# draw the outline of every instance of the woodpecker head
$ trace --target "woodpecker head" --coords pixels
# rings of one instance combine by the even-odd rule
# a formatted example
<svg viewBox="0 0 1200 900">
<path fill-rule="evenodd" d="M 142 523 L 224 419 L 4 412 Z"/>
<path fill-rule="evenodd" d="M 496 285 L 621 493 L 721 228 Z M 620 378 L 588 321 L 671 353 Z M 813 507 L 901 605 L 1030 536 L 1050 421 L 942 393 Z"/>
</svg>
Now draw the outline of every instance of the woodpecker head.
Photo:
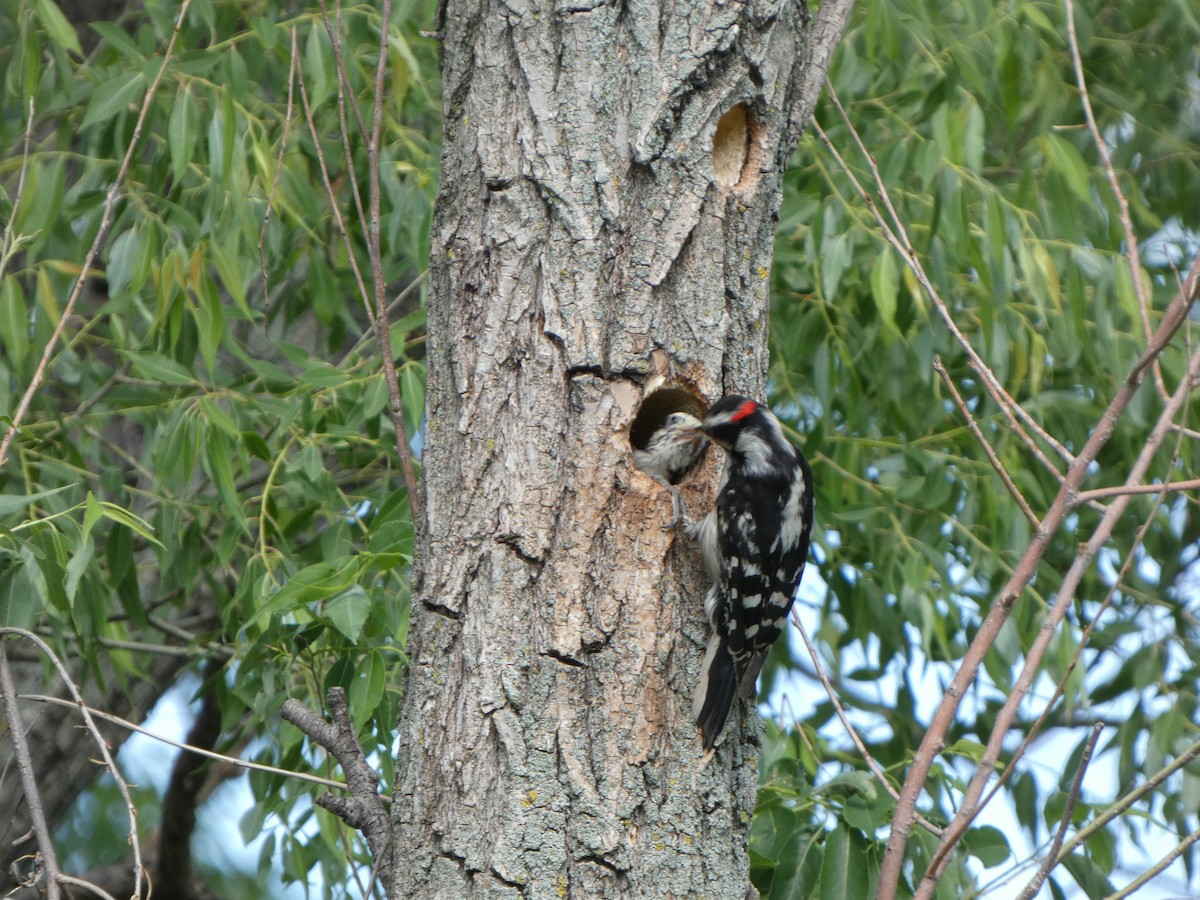
<svg viewBox="0 0 1200 900">
<path fill-rule="evenodd" d="M 764 424 L 764 415 L 772 416 L 759 402 L 740 395 L 728 395 L 711 406 L 699 429 L 714 442 L 729 451 L 733 450 L 739 436 L 748 428 L 761 428 Z"/>
<path fill-rule="evenodd" d="M 771 467 L 773 461 L 780 455 L 789 460 L 794 459 L 794 450 L 784 436 L 778 420 L 766 406 L 759 402 L 741 395 L 730 395 L 721 399 L 710 408 L 700 427 L 701 431 L 730 454 L 736 466 L 740 463 L 752 470 L 764 470 Z"/>
</svg>

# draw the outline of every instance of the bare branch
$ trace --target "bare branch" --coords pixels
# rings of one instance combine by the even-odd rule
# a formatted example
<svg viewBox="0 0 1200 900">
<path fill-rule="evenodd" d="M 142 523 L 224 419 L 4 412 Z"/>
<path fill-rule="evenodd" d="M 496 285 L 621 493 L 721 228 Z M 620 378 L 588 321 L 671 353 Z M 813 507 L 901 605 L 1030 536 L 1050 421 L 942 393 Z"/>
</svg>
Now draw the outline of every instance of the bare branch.
<svg viewBox="0 0 1200 900">
<path fill-rule="evenodd" d="M 382 105 L 388 54 L 388 36 L 391 14 L 391 0 L 382 0 L 379 53 L 375 78 L 372 128 L 367 148 L 369 169 L 369 254 L 374 288 L 375 310 L 372 320 L 380 350 L 381 360 L 388 389 L 397 450 L 409 497 L 409 505 L 415 529 L 419 535 L 424 532 L 423 503 L 414 469 L 404 418 L 405 412 L 394 361 L 387 310 L 386 284 L 383 278 L 380 239 L 380 203 L 379 158 L 382 123 Z"/>
<path fill-rule="evenodd" d="M 29 151 L 35 115 L 35 102 L 32 95 L 29 99 L 27 123 L 23 139 L 22 159 L 20 165 L 14 199 L 11 204 L 12 215 L 0 234 L 0 277 L 1 279 L 18 242 L 12 227 L 15 220 L 15 214 L 19 207 L 23 197 L 29 162 Z"/>
<path fill-rule="evenodd" d="M 391 1 L 384 0 L 381 15 L 379 57 L 376 73 L 372 129 L 368 138 L 369 188 L 369 220 L 362 223 L 368 236 L 368 253 L 374 291 L 369 292 L 334 192 L 303 78 L 299 79 L 302 104 L 336 226 L 343 240 L 348 261 L 359 289 L 360 296 L 373 328 L 380 351 L 381 362 L 388 391 L 397 452 L 409 497 L 410 510 L 417 533 L 423 530 L 422 504 L 404 419 L 404 406 L 394 362 L 387 312 L 386 284 L 383 277 L 380 243 L 380 224 L 379 147 L 382 124 L 382 101 L 387 56 Z M 349 91 L 349 85 L 340 83 L 345 74 L 344 66 L 339 68 L 339 91 Z M 347 147 L 346 122 L 342 116 L 343 139 Z M 349 158 L 346 166 L 353 167 Z"/>
<path fill-rule="evenodd" d="M 50 831 L 44 813 L 24 727 L 20 717 L 15 688 L 8 662 L 6 641 L 0 638 L 0 697 L 3 701 L 4 711 L 21 781 L 26 803 L 36 840 L 46 883 L 46 897 L 50 900 L 58 900 L 61 896 L 60 882 L 61 875 Z"/>
<path fill-rule="evenodd" d="M 111 776 L 125 804 L 130 823 L 129 837 L 134 863 L 134 897 L 142 896 L 142 883 L 145 875 L 137 829 L 137 812 L 127 784 L 116 765 L 108 745 L 96 726 L 90 710 L 84 702 L 81 694 L 65 666 L 49 645 L 35 634 L 25 629 L 8 626 L 0 626 L 0 641 L 7 635 L 15 635 L 29 641 L 39 648 L 56 668 L 68 691 L 74 699 L 74 704 L 53 698 L 56 703 L 75 707 L 79 712 L 86 728 L 96 744 L 101 760 Z"/>
<path fill-rule="evenodd" d="M 1065 834 L 1070 825 L 1073 812 L 1078 800 L 1084 775 L 1089 764 L 1096 744 L 1104 726 L 1098 723 L 1094 726 L 1085 747 L 1057 829 L 1049 851 L 1037 872 L 1019 896 L 1018 900 L 1033 900 L 1051 871 L 1057 863 L 1057 854 L 1062 845 Z"/>
<path fill-rule="evenodd" d="M 1106 900 L 1122 900 L 1149 883 L 1200 839 L 1200 828 L 1191 833 L 1153 866 L 1123 889 L 1109 896 Z"/>
<path fill-rule="evenodd" d="M 1026 729 L 1026 736 L 984 801 L 979 806 L 980 810 L 991 801 L 1014 771 L 1018 762 L 1038 735 L 1053 711 L 1058 700 L 1065 692 L 1067 683 L 1078 664 L 1100 619 L 1111 604 L 1114 597 L 1124 581 L 1136 558 L 1137 553 L 1152 525 L 1165 495 L 1159 493 L 1150 511 L 1139 528 L 1117 576 L 1091 620 L 1085 628 L 1071 659 L 1060 678 L 1050 699 L 1036 721 Z M 931 867 L 937 860 L 936 856 Z"/>
<path fill-rule="evenodd" d="M 1154 494 L 1158 495 L 1174 492 L 1200 489 L 1200 478 L 1180 481 L 1151 484 L 1129 484 L 1078 492 L 1071 500 L 1071 505 L 1076 506 L 1096 500 L 1119 496 Z M 1170 430 L 1179 432 L 1183 436 L 1179 429 L 1173 426 Z"/>
<path fill-rule="evenodd" d="M 1148 311 L 1150 303 L 1146 292 L 1136 235 L 1133 228 L 1128 201 L 1122 191 L 1105 141 L 1098 128 L 1088 90 L 1076 32 L 1073 0 L 1064 0 L 1069 51 L 1072 59 L 1076 82 L 1080 95 L 1081 103 L 1089 131 L 1095 144 L 1111 189 L 1118 204 L 1120 221 L 1123 228 L 1125 240 L 1125 254 L 1129 267 L 1143 328 L 1144 339 L 1148 342 L 1152 334 Z M 1165 400 L 1168 396 L 1160 366 L 1156 359 L 1153 367 L 1158 394 Z"/>
<path fill-rule="evenodd" d="M 799 632 L 812 660 L 816 674 L 824 687 L 839 719 L 866 763 L 879 782 L 893 799 L 899 799 L 899 793 L 886 776 L 847 717 L 834 688 L 826 674 L 817 652 L 799 616 L 798 610 L 793 607 L 790 619 Z M 916 819 L 931 834 L 940 837 L 943 831 L 917 812 Z"/>
<path fill-rule="evenodd" d="M 804 130 L 809 124 L 821 93 L 821 84 L 827 80 L 830 62 L 854 7 L 854 0 L 826 0 L 821 3 L 814 16 L 805 48 L 806 59 L 800 69 L 801 82 L 796 93 L 797 102 L 789 114 L 788 134 L 785 140 L 786 155 L 790 155 Z"/>
<path fill-rule="evenodd" d="M 382 883 L 391 884 L 394 858 L 391 824 L 383 799 L 378 792 L 379 776 L 370 766 L 360 745 L 350 717 L 345 690 L 337 687 L 329 689 L 328 700 L 333 722 L 328 722 L 295 699 L 287 699 L 279 714 L 333 756 L 346 774 L 349 797 L 327 794 L 316 797 L 316 803 L 364 834 L 375 862 L 375 872 Z"/>
<path fill-rule="evenodd" d="M 952 846 L 965 830 L 963 823 L 975 815 L 982 792 L 998 760 L 1005 735 L 1030 688 L 1059 623 L 1074 600 L 1076 589 L 1098 551 L 1107 542 L 1133 495 L 1116 496 L 1087 542 L 1078 551 L 1026 657 L 1021 673 L 995 720 L 989 740 L 954 820 L 948 828 L 936 855 L 943 867 L 949 858 L 942 848 Z M 1047 533 L 1055 532 L 1071 507 L 1069 501 L 1090 462 L 1095 458 L 1115 427 L 1116 419 L 1132 398 L 1142 379 L 1149 357 L 1144 353 L 1112 400 L 1078 458 L 1044 520 Z M 1015 603 L 1018 593 L 1032 576 L 1048 542 L 1048 536 L 1038 535 L 1029 545 L 1014 576 L 984 621 L 951 684 L 954 688 L 970 668 L 965 684 L 972 682 L 986 649 L 991 645 Z M 1164 409 L 1125 481 L 1129 484 L 1139 484 L 1200 374 L 1200 350 L 1192 356 L 1186 376 Z M 931 765 L 934 745 L 930 735 L 940 740 L 957 706 L 957 699 L 948 692 L 921 746 L 928 751 Z M 931 897 L 941 873 L 931 865 L 923 878 L 916 897 Z M 1169 311 L 1152 343 L 1161 347 L 1164 330 L 1174 318 Z M 1179 294 L 1172 302 L 1172 307 L 1182 306 L 1185 311 L 1195 297 Z M 1200 271 L 1200 257 L 1194 265 L 1192 275 Z M 901 820 L 899 803 L 895 820 Z M 914 804 L 919 784 L 911 799 Z M 1018 586 L 1017 574 L 1023 576 Z"/>
<path fill-rule="evenodd" d="M 357 285 L 361 302 L 368 317 L 373 319 L 367 287 L 339 206 L 337 195 L 333 188 L 326 161 L 308 97 L 302 71 L 298 77 L 302 107 L 313 145 L 335 225 L 342 239 L 348 262 Z M 296 37 L 294 28 L 292 32 L 293 56 L 295 56 Z"/>
<path fill-rule="evenodd" d="M 1043 429 L 1005 389 L 956 323 L 948 306 L 932 284 L 905 229 L 902 219 L 897 212 L 875 160 L 851 122 L 831 83 L 828 88 L 830 98 L 841 116 L 868 165 L 880 196 L 892 220 L 892 228 L 884 228 L 884 233 L 913 273 L 933 303 L 948 330 L 965 352 L 972 369 L 980 376 L 985 387 L 996 402 L 1014 421 L 1019 418 L 1070 465 L 1074 457 L 1064 445 Z M 867 201 L 882 225 L 884 220 L 876 205 L 855 179 L 856 186 Z M 837 157 L 845 170 L 850 173 L 843 160 Z M 1057 469 L 1050 463 L 1050 470 L 1058 475 Z M 828 138 L 822 134 L 822 139 L 829 145 Z"/>
<path fill-rule="evenodd" d="M 45 373 L 64 329 L 73 312 L 100 248 L 107 235 L 121 187 L 140 141 L 142 130 L 151 104 L 172 58 L 191 0 L 182 0 L 174 28 L 156 75 L 145 93 L 130 141 L 117 173 L 108 191 L 104 202 L 100 225 L 85 258 L 66 304 L 47 343 L 34 375 L 11 418 L 10 425 L 0 445 L 0 469 L 5 465 L 10 448 L 33 398 L 45 377 Z"/>
<path fill-rule="evenodd" d="M 1041 523 L 1015 484 L 990 444 L 986 439 L 949 375 L 940 357 L 935 355 L 933 366 L 950 392 L 953 400 L 967 422 L 968 426 L 984 451 L 990 463 L 1021 510 L 1036 532 L 1042 528 Z"/>
<path fill-rule="evenodd" d="M 72 703 L 52 696 L 24 693 L 19 695 L 20 699 L 80 709 L 99 719 L 109 722 L 167 745 L 239 768 L 264 772 L 335 789 L 346 790 L 346 784 L 334 780 L 304 773 L 291 771 L 226 755 L 204 748 L 166 738 L 128 720 L 81 703 Z"/>
<path fill-rule="evenodd" d="M 276 159 L 276 166 L 268 196 L 258 242 L 258 258 L 263 291 L 264 313 L 269 312 L 270 301 L 269 296 L 269 279 L 265 258 L 265 241 L 274 203 L 275 196 L 281 176 L 285 151 L 293 114 L 294 102 L 294 90 L 298 75 L 298 59 L 296 33 L 294 28 L 291 28 L 291 54 L 288 78 L 288 93 L 283 131 L 280 140 L 279 152 Z"/>
<path fill-rule="evenodd" d="M 59 876 L 59 881 L 63 884 L 73 887 L 89 891 L 103 900 L 116 900 L 112 895 L 98 886 L 86 880 L 63 874 Z"/>
<path fill-rule="evenodd" d="M 350 141 L 350 134 L 346 116 L 346 95 L 350 94 L 353 99 L 353 110 L 360 134 L 365 141 L 370 137 L 362 117 L 358 102 L 354 97 L 345 63 L 340 33 L 342 8 L 339 0 L 336 9 L 336 25 L 330 21 L 326 0 L 320 0 L 321 16 L 333 48 L 338 69 L 338 77 L 336 81 L 340 129 L 343 149 L 347 163 L 346 169 L 350 185 L 352 197 L 359 220 L 365 228 L 368 220 L 361 201 L 361 194 L 355 168 L 352 164 L 353 156 Z M 382 26 L 386 30 L 386 23 Z"/>
<path fill-rule="evenodd" d="M 1057 855 L 1056 864 L 1061 862 L 1067 856 L 1115 818 L 1130 808 L 1144 796 L 1154 790 L 1173 774 L 1200 756 L 1200 741 L 1196 741 L 1182 754 L 1139 786 L 1115 802 L 1093 821 L 1077 832 L 1071 840 L 1066 842 Z"/>
</svg>

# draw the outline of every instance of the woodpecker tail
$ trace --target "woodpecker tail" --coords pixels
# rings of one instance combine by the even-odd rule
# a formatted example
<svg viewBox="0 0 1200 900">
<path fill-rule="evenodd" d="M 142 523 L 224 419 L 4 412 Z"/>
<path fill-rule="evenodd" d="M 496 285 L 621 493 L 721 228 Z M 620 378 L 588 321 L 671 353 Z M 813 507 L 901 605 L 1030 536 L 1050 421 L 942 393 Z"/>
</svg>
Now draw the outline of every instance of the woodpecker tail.
<svg viewBox="0 0 1200 900">
<path fill-rule="evenodd" d="M 757 679 L 765 663 L 770 649 L 769 644 L 766 648 L 756 651 L 746 663 L 738 687 L 738 696 L 745 700 L 753 702 L 757 696 L 756 685 Z"/>
<path fill-rule="evenodd" d="M 702 737 L 704 749 L 709 751 L 714 747 L 726 721 L 737 690 L 737 680 L 734 662 L 726 644 L 719 636 L 714 634 L 711 639 L 703 662 L 693 707 L 693 714 Z"/>
</svg>

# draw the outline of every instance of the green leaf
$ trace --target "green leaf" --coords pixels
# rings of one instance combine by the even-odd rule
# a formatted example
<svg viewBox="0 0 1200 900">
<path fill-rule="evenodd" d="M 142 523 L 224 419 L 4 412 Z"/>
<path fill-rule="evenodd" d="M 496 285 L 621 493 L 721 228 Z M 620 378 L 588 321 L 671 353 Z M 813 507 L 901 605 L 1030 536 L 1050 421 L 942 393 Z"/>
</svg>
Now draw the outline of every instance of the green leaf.
<svg viewBox="0 0 1200 900">
<path fill-rule="evenodd" d="M 173 359 L 152 351 L 126 351 L 126 356 L 137 374 L 141 377 L 169 385 L 177 385 L 194 384 L 196 380 L 189 370 Z"/>
<path fill-rule="evenodd" d="M 128 109 L 143 93 L 145 86 L 145 78 L 141 72 L 124 72 L 95 88 L 85 112 L 81 126 L 85 128 L 99 122 L 107 122 Z"/>
<path fill-rule="evenodd" d="M 30 494 L 14 495 L 0 494 L 0 517 L 7 516 L 22 511 L 31 505 L 39 501 L 56 495 L 75 487 L 75 485 L 67 485 Z"/>
<path fill-rule="evenodd" d="M 1000 865 L 1013 855 L 1007 839 L 1002 831 L 992 826 L 978 826 L 970 829 L 965 836 L 964 841 L 969 852 L 978 859 L 984 866 L 989 867 Z"/>
<path fill-rule="evenodd" d="M 983 113 L 979 105 L 973 99 L 969 99 L 965 113 L 963 141 L 964 159 L 965 165 L 972 171 L 977 173 L 981 171 L 983 163 L 984 137 L 985 123 Z"/>
<path fill-rule="evenodd" d="M 15 369 L 20 369 L 23 365 L 29 349 L 29 330 L 30 326 L 24 294 L 17 279 L 11 275 L 6 275 L 0 282 L 0 343 L 4 348 Z"/>
<path fill-rule="evenodd" d="M 350 702 L 353 721 L 356 727 L 361 729 L 374 713 L 383 695 L 386 684 L 387 667 L 381 655 L 377 652 L 369 652 L 356 672 L 348 690 L 348 698 Z"/>
<path fill-rule="evenodd" d="M 89 536 L 96 523 L 104 516 L 104 512 L 99 502 L 92 491 L 88 490 L 85 506 L 85 513 L 82 526 L 82 533 L 85 538 Z"/>
<path fill-rule="evenodd" d="M 865 864 L 865 844 L 853 830 L 841 825 L 829 834 L 825 844 L 822 862 L 819 895 L 820 900 L 850 900 L 854 898 L 866 898 L 870 896 L 868 868 Z"/>
<path fill-rule="evenodd" d="M 206 275 L 202 277 L 197 296 L 197 303 L 191 308 L 198 332 L 201 354 L 210 378 L 215 379 L 216 356 L 224 334 L 224 317 L 219 296 L 212 280 Z"/>
<path fill-rule="evenodd" d="M 205 396 L 200 399 L 199 404 L 201 412 L 209 424 L 215 426 L 231 437 L 238 440 L 242 439 L 242 434 L 232 416 L 222 408 L 213 396 Z"/>
<path fill-rule="evenodd" d="M 1072 143 L 1053 133 L 1047 133 L 1042 140 L 1054 169 L 1062 175 L 1069 188 L 1079 200 L 1089 204 L 1092 202 L 1092 196 L 1089 170 L 1082 156 Z"/>
<path fill-rule="evenodd" d="M 114 23 L 105 21 L 90 22 L 90 27 L 108 44 L 115 48 L 130 61 L 140 64 L 144 61 L 145 56 L 124 29 Z"/>
<path fill-rule="evenodd" d="M 64 585 L 64 590 L 69 603 L 74 603 L 78 585 L 93 557 L 94 549 L 94 544 L 90 537 L 84 539 L 69 561 L 65 569 L 66 577 Z"/>
<path fill-rule="evenodd" d="M 163 546 L 155 535 L 152 526 L 143 519 L 131 512 L 113 503 L 106 501 L 99 501 L 99 505 L 105 517 L 118 524 L 126 527 L 147 541 L 163 549 Z"/>
<path fill-rule="evenodd" d="M 19 561 L 10 561 L 0 568 L 0 622 L 7 626 L 27 629 L 33 625 L 39 606 L 35 586 L 24 564 Z"/>
<path fill-rule="evenodd" d="M 334 627 L 353 643 L 358 641 L 362 633 L 363 626 L 371 609 L 371 601 L 365 590 L 359 585 L 355 584 L 326 603 L 324 612 Z"/>
<path fill-rule="evenodd" d="M 243 528 L 247 528 L 243 515 L 243 506 L 235 485 L 232 466 L 233 452 L 233 442 L 218 428 L 208 428 L 205 444 L 203 460 L 228 515 L 243 523 Z"/>
<path fill-rule="evenodd" d="M 310 386 L 320 388 L 328 388 L 340 386 L 346 382 L 348 377 L 345 372 L 329 364 L 319 364 L 310 367 L 300 374 L 300 380 Z"/>
<path fill-rule="evenodd" d="M 169 117 L 167 135 L 173 176 L 177 180 L 182 179 L 193 157 L 198 134 L 196 103 L 190 85 L 184 83 L 178 92 Z"/>
<path fill-rule="evenodd" d="M 889 246 L 885 246 L 877 256 L 871 271 L 871 292 L 886 334 L 896 335 L 895 319 L 899 284 L 899 279 L 895 254 Z"/>
<path fill-rule="evenodd" d="M 328 563 L 317 563 L 306 567 L 295 574 L 271 597 L 258 613 L 259 619 L 285 612 L 326 599 L 349 589 L 354 582 L 356 566 L 353 560 L 345 560 L 338 566 Z"/>
<path fill-rule="evenodd" d="M 37 13 L 40 21 L 53 41 L 65 48 L 70 50 L 77 56 L 82 57 L 83 55 L 75 29 L 70 23 L 53 0 L 37 0 Z"/>
</svg>

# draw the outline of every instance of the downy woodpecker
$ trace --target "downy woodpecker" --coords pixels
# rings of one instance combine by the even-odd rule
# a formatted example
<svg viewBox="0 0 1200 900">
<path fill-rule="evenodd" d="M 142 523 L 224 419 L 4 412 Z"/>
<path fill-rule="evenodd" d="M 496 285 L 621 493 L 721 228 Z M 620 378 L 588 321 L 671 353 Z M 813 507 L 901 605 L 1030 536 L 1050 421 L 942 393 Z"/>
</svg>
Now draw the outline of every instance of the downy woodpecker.
<svg viewBox="0 0 1200 900">
<path fill-rule="evenodd" d="M 813 520 L 812 474 L 805 457 L 785 439 L 779 421 L 766 406 L 744 396 L 730 395 L 713 404 L 698 429 L 726 451 L 728 457 L 712 513 L 687 529 L 698 542 L 708 573 L 714 582 L 705 599 L 705 611 L 713 630 L 701 671 L 693 711 L 706 751 L 714 747 L 725 723 L 735 694 L 747 701 L 756 695 L 756 681 L 771 647 L 782 632 L 806 563 Z"/>
</svg>

